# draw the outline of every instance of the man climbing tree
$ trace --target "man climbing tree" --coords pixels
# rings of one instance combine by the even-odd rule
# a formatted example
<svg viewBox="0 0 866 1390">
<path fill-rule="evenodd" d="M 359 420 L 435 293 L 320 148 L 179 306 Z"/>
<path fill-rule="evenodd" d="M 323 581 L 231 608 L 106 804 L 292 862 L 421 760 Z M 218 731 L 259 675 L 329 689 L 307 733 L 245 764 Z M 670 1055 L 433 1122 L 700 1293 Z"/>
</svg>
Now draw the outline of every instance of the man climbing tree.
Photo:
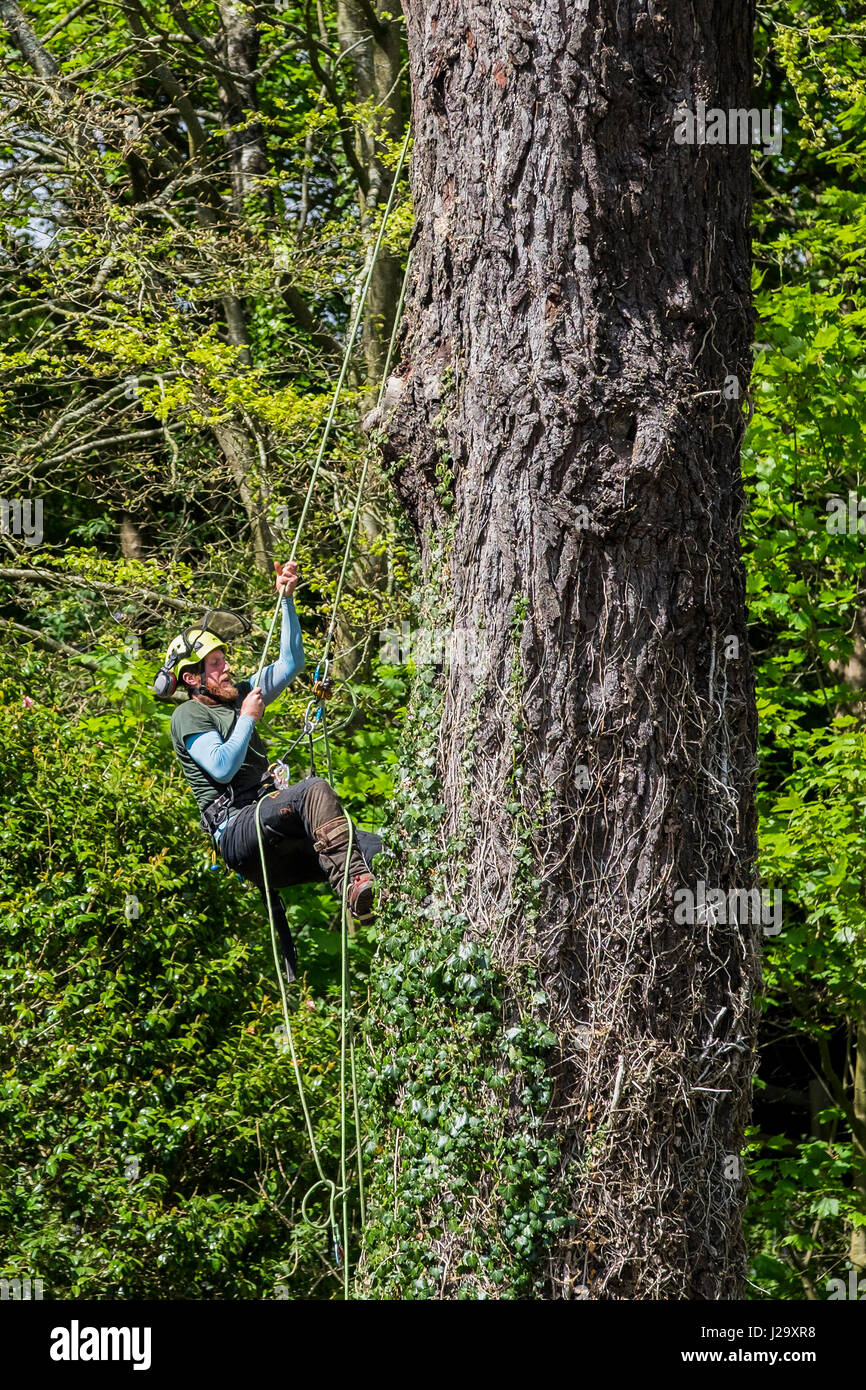
<svg viewBox="0 0 866 1390">
<path fill-rule="evenodd" d="M 477 657 L 434 679 L 422 669 L 410 719 L 401 856 L 380 956 L 370 1037 L 377 1047 L 368 1116 L 375 1161 L 366 1235 L 366 1289 L 372 1297 L 731 1298 L 742 1291 L 743 1130 L 749 1103 L 761 926 L 704 913 L 678 926 L 673 895 L 680 889 L 749 890 L 754 881 L 755 712 L 739 544 L 744 499 L 738 463 L 750 366 L 749 145 L 676 143 L 676 112 L 749 107 L 753 5 L 714 0 L 596 0 L 591 4 L 405 0 L 413 90 L 413 194 L 416 216 L 403 365 L 389 385 L 390 410 L 375 416 L 420 547 L 430 620 L 472 637 Z"/>
<path fill-rule="evenodd" d="M 300 783 L 276 786 L 266 748 L 256 728 L 264 710 L 305 667 L 301 631 L 292 596 L 299 580 L 299 565 L 292 561 L 277 568 L 276 588 L 283 605 L 279 660 L 262 669 L 260 682 L 233 683 L 222 637 L 204 627 L 190 629 L 176 637 L 169 648 L 163 672 L 182 684 L 190 697 L 172 713 L 171 736 L 176 754 L 201 812 L 201 822 L 226 864 L 259 887 L 278 928 L 291 979 L 297 968 L 296 954 L 278 889 L 303 882 L 327 881 L 342 899 L 347 854 L 349 858 L 348 910 L 359 921 L 371 920 L 373 879 L 368 862 L 381 847 L 381 838 L 354 828 L 329 782 L 311 774 Z"/>
</svg>

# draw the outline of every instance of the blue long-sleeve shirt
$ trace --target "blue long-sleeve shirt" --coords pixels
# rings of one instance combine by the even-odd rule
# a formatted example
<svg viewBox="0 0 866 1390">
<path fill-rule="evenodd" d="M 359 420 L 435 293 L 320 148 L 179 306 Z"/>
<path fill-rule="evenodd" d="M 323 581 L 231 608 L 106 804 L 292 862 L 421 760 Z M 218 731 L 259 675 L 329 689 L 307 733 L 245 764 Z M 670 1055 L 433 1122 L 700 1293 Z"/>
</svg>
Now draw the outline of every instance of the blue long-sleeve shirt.
<svg viewBox="0 0 866 1390">
<path fill-rule="evenodd" d="M 250 716 L 240 713 L 229 739 L 223 740 L 217 730 L 191 735 L 184 740 L 184 745 L 198 764 L 218 782 L 229 784 L 243 764 L 255 722 Z M 268 705 L 284 690 L 305 667 L 301 630 L 292 597 L 283 598 L 279 658 L 263 670 L 260 684 L 264 705 Z"/>
</svg>

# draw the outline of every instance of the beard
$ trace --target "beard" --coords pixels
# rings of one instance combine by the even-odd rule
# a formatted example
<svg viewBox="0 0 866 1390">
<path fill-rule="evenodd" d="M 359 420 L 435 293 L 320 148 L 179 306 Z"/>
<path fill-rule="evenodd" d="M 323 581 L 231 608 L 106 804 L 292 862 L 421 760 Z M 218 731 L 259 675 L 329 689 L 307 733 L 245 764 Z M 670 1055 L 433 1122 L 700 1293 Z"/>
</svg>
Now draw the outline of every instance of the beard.
<svg viewBox="0 0 866 1390">
<path fill-rule="evenodd" d="M 224 675 L 218 680 L 202 678 L 199 689 L 200 693 L 224 700 L 232 700 L 239 694 L 238 689 L 229 675 Z"/>
</svg>

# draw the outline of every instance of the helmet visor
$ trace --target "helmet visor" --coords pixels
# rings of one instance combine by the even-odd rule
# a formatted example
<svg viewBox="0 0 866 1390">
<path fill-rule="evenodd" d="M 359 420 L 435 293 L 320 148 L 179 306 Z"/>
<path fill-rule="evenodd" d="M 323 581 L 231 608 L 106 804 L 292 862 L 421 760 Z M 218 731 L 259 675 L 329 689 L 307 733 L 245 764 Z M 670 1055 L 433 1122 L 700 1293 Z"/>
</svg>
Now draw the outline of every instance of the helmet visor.
<svg viewBox="0 0 866 1390">
<path fill-rule="evenodd" d="M 205 615 L 202 627 L 224 641 L 234 641 L 246 634 L 250 628 L 250 624 L 247 619 L 230 610 L 210 609 Z"/>
</svg>

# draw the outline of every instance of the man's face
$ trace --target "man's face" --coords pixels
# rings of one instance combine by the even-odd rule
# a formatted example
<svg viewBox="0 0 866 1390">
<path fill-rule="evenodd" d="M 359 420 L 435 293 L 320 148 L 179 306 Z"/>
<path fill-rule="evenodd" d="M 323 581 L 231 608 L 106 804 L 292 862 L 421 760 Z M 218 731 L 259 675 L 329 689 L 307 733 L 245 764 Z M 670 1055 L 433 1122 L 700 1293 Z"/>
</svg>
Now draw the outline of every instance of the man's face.
<svg viewBox="0 0 866 1390">
<path fill-rule="evenodd" d="M 239 693 L 230 676 L 230 667 L 223 648 L 218 648 L 208 654 L 205 661 L 204 679 L 193 677 L 188 683 L 202 693 L 215 695 L 225 699 L 232 699 Z"/>
</svg>

